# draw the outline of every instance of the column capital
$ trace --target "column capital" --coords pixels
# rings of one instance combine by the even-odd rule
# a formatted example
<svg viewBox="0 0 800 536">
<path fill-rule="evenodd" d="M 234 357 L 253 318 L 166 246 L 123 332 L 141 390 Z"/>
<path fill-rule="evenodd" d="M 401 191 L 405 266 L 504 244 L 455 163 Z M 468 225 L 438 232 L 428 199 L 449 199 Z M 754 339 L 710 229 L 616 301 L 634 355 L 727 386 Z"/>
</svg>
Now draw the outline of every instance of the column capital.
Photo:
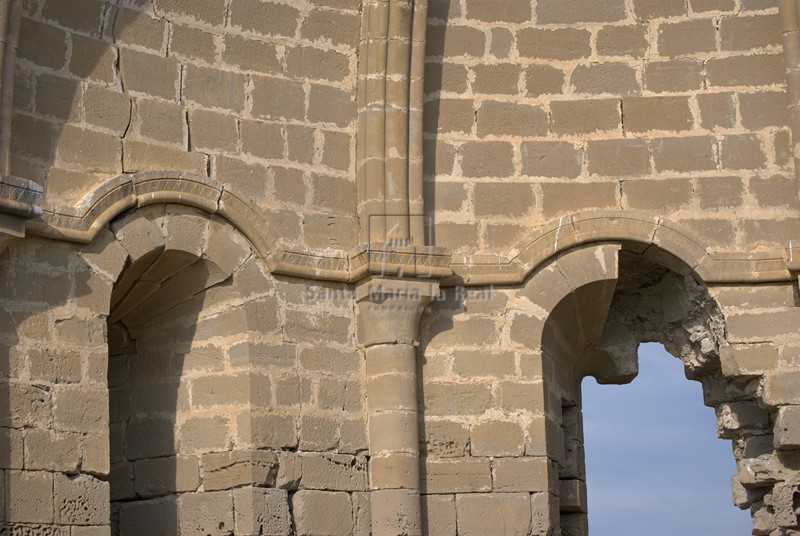
<svg viewBox="0 0 800 536">
<path fill-rule="evenodd" d="M 439 294 L 439 284 L 435 281 L 396 278 L 370 277 L 359 284 L 356 288 L 356 302 L 358 306 L 358 335 L 360 343 L 366 347 L 378 344 L 394 344 L 399 343 L 416 344 L 419 321 L 424 308 Z"/>
</svg>

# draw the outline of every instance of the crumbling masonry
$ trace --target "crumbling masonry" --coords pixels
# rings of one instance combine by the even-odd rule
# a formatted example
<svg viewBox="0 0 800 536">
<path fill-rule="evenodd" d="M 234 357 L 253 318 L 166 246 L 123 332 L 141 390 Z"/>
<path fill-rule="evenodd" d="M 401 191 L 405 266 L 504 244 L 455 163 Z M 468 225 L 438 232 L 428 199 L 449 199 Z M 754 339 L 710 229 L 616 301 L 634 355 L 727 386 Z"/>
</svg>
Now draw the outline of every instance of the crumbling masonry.
<svg viewBox="0 0 800 536">
<path fill-rule="evenodd" d="M 732 501 L 752 511 L 753 535 L 800 535 L 800 164 L 800 2 L 796 0 L 254 0 L 0 0 L 0 534 L 78 536 L 123 535 L 579 535 L 588 533 L 580 383 L 586 375 L 607 383 L 627 383 L 637 375 L 637 343 L 657 340 L 684 363 L 688 379 L 699 381 L 737 462 Z"/>
</svg>

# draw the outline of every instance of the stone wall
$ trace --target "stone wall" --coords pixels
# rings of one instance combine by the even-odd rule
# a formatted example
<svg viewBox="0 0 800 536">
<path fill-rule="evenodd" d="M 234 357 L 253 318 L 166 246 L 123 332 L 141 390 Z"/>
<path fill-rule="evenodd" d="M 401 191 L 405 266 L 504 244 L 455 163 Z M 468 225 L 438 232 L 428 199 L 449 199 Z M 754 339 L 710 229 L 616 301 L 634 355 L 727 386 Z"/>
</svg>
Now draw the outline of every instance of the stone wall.
<svg viewBox="0 0 800 536">
<path fill-rule="evenodd" d="M 435 217 L 435 242 L 459 252 L 503 254 L 523 242 L 530 229 L 580 210 L 619 209 L 646 211 L 679 222 L 716 250 L 749 249 L 761 244 L 782 244 L 796 236 L 799 212 L 786 112 L 787 102 L 777 2 L 652 0 L 593 2 L 519 1 L 431 0 L 427 47 L 425 112 L 426 184 L 428 208 Z"/>
<path fill-rule="evenodd" d="M 776 536 L 800 532 L 800 389 L 799 192 L 791 133 L 800 131 L 797 113 L 800 2 L 763 0 L 9 0 L 0 0 L 0 157 L 8 144 L 9 160 L 0 164 L 0 534 L 127 535 L 580 535 L 588 532 L 580 385 L 586 375 L 608 384 L 635 380 L 639 342 L 660 341 L 703 386 L 705 403 L 717 411 L 719 436 L 734 446 L 733 504 L 752 511 L 754 534 Z"/>
</svg>

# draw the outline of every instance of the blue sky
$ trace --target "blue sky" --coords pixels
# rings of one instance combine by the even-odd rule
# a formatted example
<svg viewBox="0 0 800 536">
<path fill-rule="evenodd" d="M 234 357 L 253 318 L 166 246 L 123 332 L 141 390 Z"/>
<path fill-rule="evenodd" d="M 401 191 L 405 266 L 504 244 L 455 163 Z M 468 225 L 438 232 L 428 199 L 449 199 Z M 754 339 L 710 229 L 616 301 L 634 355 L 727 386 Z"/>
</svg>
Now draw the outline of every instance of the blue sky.
<svg viewBox="0 0 800 536">
<path fill-rule="evenodd" d="M 583 404 L 590 532 L 591 536 L 697 536 L 751 534 L 749 512 L 740 510 L 732 504 L 730 478 L 735 472 L 730 440 L 717 439 L 715 411 L 703 405 L 701 384 L 685 379 L 682 363 L 670 355 L 658 344 L 642 344 L 639 349 L 640 374 L 631 384 L 623 386 L 599 385 L 590 377 L 583 381 Z"/>
</svg>

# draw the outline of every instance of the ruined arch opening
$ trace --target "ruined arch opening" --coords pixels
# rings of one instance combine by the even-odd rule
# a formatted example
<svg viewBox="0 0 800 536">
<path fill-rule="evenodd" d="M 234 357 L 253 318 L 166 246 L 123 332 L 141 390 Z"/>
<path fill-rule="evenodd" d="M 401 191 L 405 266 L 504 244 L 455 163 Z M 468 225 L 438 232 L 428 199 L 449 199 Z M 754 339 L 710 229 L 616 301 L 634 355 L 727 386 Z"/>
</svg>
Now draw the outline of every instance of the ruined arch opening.
<svg viewBox="0 0 800 536">
<path fill-rule="evenodd" d="M 638 348 L 639 374 L 629 385 L 599 385 L 591 378 L 585 378 L 582 384 L 582 398 L 590 533 L 595 536 L 633 534 L 704 536 L 708 534 L 747 534 L 750 523 L 748 513 L 735 508 L 731 499 L 731 477 L 736 471 L 730 442 L 718 439 L 716 415 L 713 408 L 704 407 L 702 385 L 695 381 L 687 381 L 682 362 L 669 354 L 661 343 L 643 343 Z"/>
<path fill-rule="evenodd" d="M 720 348 L 727 344 L 724 318 L 708 290 L 691 271 L 672 258 L 668 258 L 669 269 L 654 259 L 665 260 L 663 252 L 658 256 L 622 245 L 616 255 L 616 266 L 603 277 L 581 281 L 575 268 L 577 256 L 569 260 L 567 255 L 557 261 L 560 271 L 572 283 L 571 291 L 552 310 L 542 330 L 542 353 L 552 381 L 547 382 L 558 432 L 551 451 L 558 463 L 560 527 L 572 534 L 587 534 L 588 528 L 581 380 L 592 375 L 599 383 L 616 384 L 630 383 L 638 373 L 638 345 L 643 342 L 658 342 L 683 362 L 686 377 L 702 383 L 705 404 L 714 408 L 717 415 L 719 437 L 734 440 L 734 452 L 738 462 L 746 445 L 767 444 L 772 430 L 770 412 L 758 404 L 758 378 L 738 378 L 723 376 L 720 365 Z M 758 503 L 767 489 L 749 491 L 737 503 L 742 509 Z M 608 262 L 608 246 L 600 246 L 598 251 L 606 251 L 601 264 Z"/>
</svg>

